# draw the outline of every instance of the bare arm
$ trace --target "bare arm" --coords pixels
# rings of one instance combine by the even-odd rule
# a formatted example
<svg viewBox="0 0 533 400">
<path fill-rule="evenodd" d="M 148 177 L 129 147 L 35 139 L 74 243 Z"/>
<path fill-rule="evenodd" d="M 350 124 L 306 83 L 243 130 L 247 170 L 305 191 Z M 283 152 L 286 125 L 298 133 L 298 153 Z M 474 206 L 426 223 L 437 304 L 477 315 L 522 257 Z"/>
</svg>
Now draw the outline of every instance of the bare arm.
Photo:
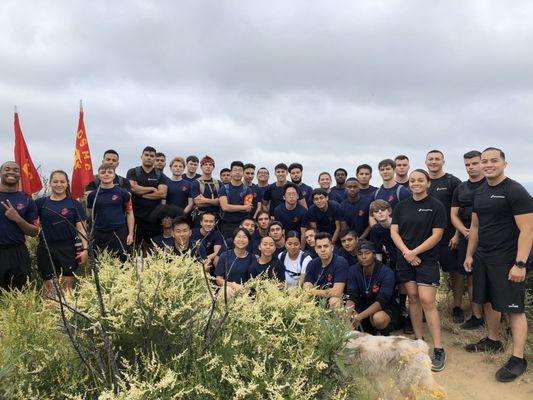
<svg viewBox="0 0 533 400">
<path fill-rule="evenodd" d="M 361 321 L 369 317 L 377 312 L 382 310 L 381 304 L 380 303 L 376 301 L 363 311 L 356 316 L 356 320 Z"/>
<path fill-rule="evenodd" d="M 419 246 L 412 250 L 415 255 L 418 256 L 418 255 L 427 251 L 437 246 L 441 239 L 443 234 L 444 230 L 443 228 L 433 228 L 432 231 L 432 235 L 428 238 L 421 244 Z"/>
<path fill-rule="evenodd" d="M 520 231 L 518 242 L 518 246 L 516 258 L 517 261 L 526 261 L 530 255 L 533 243 L 533 213 L 528 213 L 530 214 L 515 215 L 515 221 Z"/>
<path fill-rule="evenodd" d="M 4 209 L 5 217 L 13 222 L 15 222 L 20 229 L 25 235 L 34 237 L 38 235 L 39 231 L 39 227 L 33 224 L 28 222 L 22 218 L 16 209 L 14 208 L 9 200 L 5 200 L 7 201 L 1 203 Z"/>
<path fill-rule="evenodd" d="M 308 209 L 307 204 L 305 199 L 299 199 L 298 202 L 298 204 L 302 205 L 305 209 Z"/>
<path fill-rule="evenodd" d="M 453 207 L 452 206 L 450 215 L 452 224 L 465 238 L 468 237 L 469 231 L 469 230 L 463 223 L 459 217 L 459 207 Z"/>
<path fill-rule="evenodd" d="M 190 196 L 188 199 L 188 203 L 184 210 L 185 215 L 186 214 L 189 214 L 192 210 L 194 206 L 193 200 Z"/>
<path fill-rule="evenodd" d="M 130 180 L 131 190 L 132 193 L 139 196 L 146 194 L 155 192 L 157 189 L 153 187 L 147 187 L 138 185 L 136 181 L 132 180 Z"/>
<path fill-rule="evenodd" d="M 337 220 L 335 220 L 335 229 L 334 233 L 332 237 L 332 242 L 335 244 L 338 240 L 340 234 L 341 228 L 341 221 Z"/>
<path fill-rule="evenodd" d="M 143 195 L 143 198 L 151 200 L 161 200 L 166 198 L 168 188 L 167 185 L 163 184 L 159 184 L 157 190 L 152 193 L 150 193 Z"/>
<path fill-rule="evenodd" d="M 398 249 L 399 250 L 403 253 L 404 253 L 410 250 L 407 247 L 404 243 L 399 233 L 399 227 L 397 224 L 393 224 L 390 229 L 391 237 L 394 243 Z"/>
<path fill-rule="evenodd" d="M 227 196 L 221 196 L 220 198 L 219 196 L 220 207 L 223 211 L 228 212 L 247 212 L 251 209 L 251 205 L 247 206 L 243 205 L 236 205 L 230 204 L 229 205 Z"/>
<path fill-rule="evenodd" d="M 366 239 L 368 236 L 371 230 L 371 226 L 367 226 L 367 227 L 359 238 L 360 239 Z"/>
</svg>

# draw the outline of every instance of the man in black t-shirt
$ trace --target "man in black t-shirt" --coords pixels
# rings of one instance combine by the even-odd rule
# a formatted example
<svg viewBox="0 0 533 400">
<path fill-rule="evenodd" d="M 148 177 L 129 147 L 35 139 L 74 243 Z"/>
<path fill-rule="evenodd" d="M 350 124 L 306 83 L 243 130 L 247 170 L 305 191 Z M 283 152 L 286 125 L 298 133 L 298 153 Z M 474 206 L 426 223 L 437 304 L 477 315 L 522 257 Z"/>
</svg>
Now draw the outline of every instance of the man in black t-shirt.
<svg viewBox="0 0 533 400">
<path fill-rule="evenodd" d="M 409 158 L 405 155 L 402 154 L 397 156 L 394 160 L 395 164 L 395 181 L 401 185 L 409 189 L 409 179 L 408 174 L 409 176 Z"/>
<path fill-rule="evenodd" d="M 445 173 L 443 169 L 445 162 L 443 153 L 439 150 L 432 150 L 427 153 L 425 163 L 429 173 L 431 184 L 428 190 L 429 195 L 439 200 L 444 205 L 447 218 L 447 224 L 438 247 L 439 255 L 439 263 L 443 272 L 449 273 L 451 278 L 454 304 L 453 311 L 452 309 L 454 323 L 460 323 L 464 322 L 464 312 L 462 309 L 462 302 L 464 287 L 464 277 L 459 270 L 457 260 L 457 253 L 456 249 L 459 242 L 459 234 L 456 230 L 451 221 L 450 214 L 453 193 L 461 181 L 451 174 Z"/>
<path fill-rule="evenodd" d="M 525 288 L 526 264 L 532 248 L 533 240 L 533 198 L 522 185 L 504 175 L 506 164 L 504 153 L 499 149 L 490 147 L 481 153 L 482 169 L 488 183 L 475 191 L 467 252 L 464 267 L 468 271 L 473 269 L 473 301 L 484 306 L 488 336 L 479 342 L 466 347 L 467 351 L 504 351 L 499 336 L 500 313 L 508 313 L 512 333 L 513 349 L 512 356 L 505 365 L 496 372 L 496 379 L 501 382 L 512 381 L 525 372 L 527 365 L 524 354 L 527 337 L 527 321 L 525 313 Z"/>
<path fill-rule="evenodd" d="M 142 246 L 145 251 L 151 242 L 151 238 L 161 233 L 161 227 L 154 222 L 151 217 L 152 213 L 162 200 L 166 198 L 167 190 L 166 178 L 159 170 L 154 167 L 156 151 L 153 147 L 148 146 L 144 148 L 141 156 L 142 165 L 131 169 L 127 173 L 127 178 L 131 183 L 132 203 L 136 226 L 135 237 L 136 246 Z"/>
<path fill-rule="evenodd" d="M 110 149 L 104 152 L 102 164 L 107 164 L 111 166 L 116 170 L 119 165 L 119 153 L 112 149 Z M 128 179 L 125 178 L 116 174 L 115 175 L 114 184 L 117 186 L 126 190 L 129 192 L 131 191 L 131 185 Z M 87 196 L 90 192 L 94 190 L 99 186 L 100 182 L 98 175 L 94 175 L 94 180 L 87 185 L 85 191 Z"/>
<path fill-rule="evenodd" d="M 467 286 L 470 300 L 472 303 L 472 275 L 466 273 L 463 266 L 465 259 L 470 227 L 474 192 L 482 185 L 486 182 L 481 169 L 481 153 L 478 151 L 470 151 L 464 155 L 464 162 L 469 179 L 458 186 L 453 193 L 451 208 L 451 220 L 459 235 L 459 242 L 457 248 L 458 269 L 460 273 L 467 276 Z M 460 326 L 461 328 L 469 330 L 478 328 L 485 323 L 482 316 L 481 304 L 471 303 L 472 307 L 472 315 L 470 319 Z"/>
</svg>

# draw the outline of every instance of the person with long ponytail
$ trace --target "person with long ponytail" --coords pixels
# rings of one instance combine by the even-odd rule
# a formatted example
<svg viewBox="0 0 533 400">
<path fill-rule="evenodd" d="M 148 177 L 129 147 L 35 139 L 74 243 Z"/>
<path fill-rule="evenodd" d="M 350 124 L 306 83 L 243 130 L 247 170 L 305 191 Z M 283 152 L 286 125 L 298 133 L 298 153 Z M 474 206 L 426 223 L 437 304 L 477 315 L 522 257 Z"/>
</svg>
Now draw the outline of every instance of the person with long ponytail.
<svg viewBox="0 0 533 400">
<path fill-rule="evenodd" d="M 67 173 L 58 169 L 50 174 L 50 195 L 36 200 L 36 204 L 41 223 L 41 228 L 37 250 L 37 266 L 44 282 L 43 287 L 43 296 L 48 297 L 53 297 L 55 292 L 54 285 L 59 283 L 62 290 L 71 291 L 74 283 L 74 272 L 79 265 L 87 260 L 87 247 L 84 209 L 79 201 L 72 199 L 69 188 L 69 179 Z M 82 245 L 81 252 L 77 255 L 76 246 L 77 239 Z"/>
</svg>

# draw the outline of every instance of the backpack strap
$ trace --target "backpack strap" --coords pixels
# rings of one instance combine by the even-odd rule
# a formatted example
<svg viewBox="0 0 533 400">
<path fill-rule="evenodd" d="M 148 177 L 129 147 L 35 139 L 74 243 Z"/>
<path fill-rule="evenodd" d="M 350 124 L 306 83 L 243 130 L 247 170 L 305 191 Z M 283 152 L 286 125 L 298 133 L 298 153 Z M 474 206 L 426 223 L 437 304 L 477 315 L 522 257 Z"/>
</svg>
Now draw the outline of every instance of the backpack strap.
<svg viewBox="0 0 533 400">
<path fill-rule="evenodd" d="M 403 186 L 399 184 L 396 185 L 398 185 L 396 191 L 396 197 L 399 203 L 400 199 L 401 201 L 400 196 L 401 190 Z"/>
<path fill-rule="evenodd" d="M 374 200 L 376 200 L 379 193 L 381 189 L 381 185 L 374 193 Z"/>
<path fill-rule="evenodd" d="M 138 166 L 136 167 L 135 168 L 135 176 L 137 183 L 141 180 L 141 168 L 142 167 Z"/>
</svg>

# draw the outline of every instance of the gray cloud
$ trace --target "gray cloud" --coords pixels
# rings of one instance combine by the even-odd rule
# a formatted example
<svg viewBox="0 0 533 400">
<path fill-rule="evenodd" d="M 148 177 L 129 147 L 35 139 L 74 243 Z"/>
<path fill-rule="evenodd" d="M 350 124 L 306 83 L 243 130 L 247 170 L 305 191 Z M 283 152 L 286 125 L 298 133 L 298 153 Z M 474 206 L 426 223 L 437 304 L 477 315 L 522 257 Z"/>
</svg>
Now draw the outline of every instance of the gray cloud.
<svg viewBox="0 0 533 400">
<path fill-rule="evenodd" d="M 494 145 L 503 147 L 508 153 L 510 175 L 524 181 L 533 181 L 527 156 L 533 152 L 533 122 L 530 111 L 533 107 L 533 52 L 529 51 L 533 38 L 533 5 L 526 1 L 498 3 L 472 1 L 444 2 L 356 2 L 284 1 L 260 2 L 202 1 L 58 2 L 44 1 L 29 5 L 7 0 L 0 5 L 0 128 L 1 136 L 0 159 L 12 158 L 12 105 L 18 103 L 23 130 L 34 159 L 49 171 L 54 168 L 71 169 L 79 97 L 84 99 L 89 140 L 95 165 L 106 148 L 115 148 L 121 153 L 123 170 L 137 163 L 142 147 L 150 143 L 170 156 L 208 153 L 214 156 L 220 168 L 235 158 L 271 167 L 279 161 L 303 161 L 308 182 L 313 183 L 318 172 L 342 166 L 353 172 L 357 164 L 367 162 L 375 165 L 380 159 L 406 153 L 412 158 L 412 166 L 421 166 L 427 149 L 440 147 L 447 155 L 447 168 L 462 178 L 461 156 L 466 150 Z"/>
</svg>

